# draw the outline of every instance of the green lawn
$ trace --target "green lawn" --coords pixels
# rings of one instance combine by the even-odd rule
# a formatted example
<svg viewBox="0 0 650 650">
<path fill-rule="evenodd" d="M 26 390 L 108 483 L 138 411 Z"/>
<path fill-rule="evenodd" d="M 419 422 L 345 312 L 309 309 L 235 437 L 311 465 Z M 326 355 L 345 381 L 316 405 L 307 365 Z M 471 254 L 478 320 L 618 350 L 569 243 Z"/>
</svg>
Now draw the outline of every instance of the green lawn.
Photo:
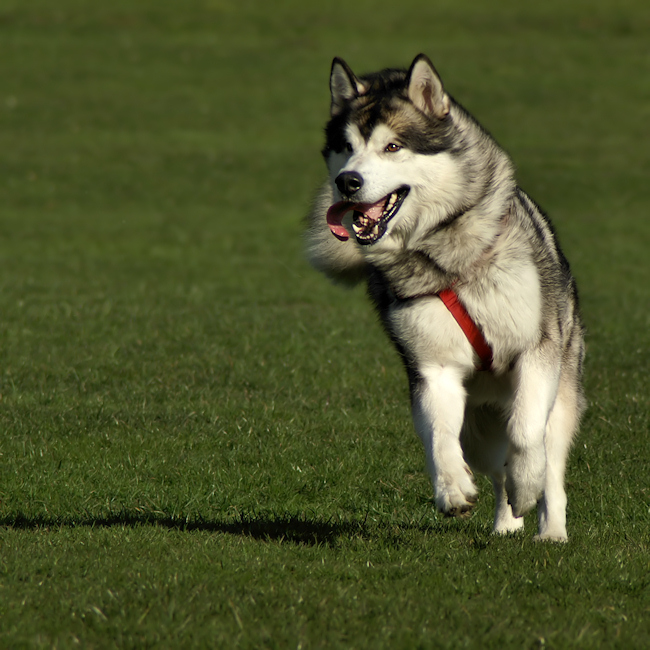
<svg viewBox="0 0 650 650">
<path fill-rule="evenodd" d="M 457 648 L 646 648 L 650 646 L 650 218 L 650 4 L 645 0 L 548 1 L 544 3 L 456 1 L 264 2 L 224 0 L 0 0 L 0 648 Z M 568 467 L 568 545 L 533 544 L 534 514 L 523 535 L 502 539 L 490 535 L 493 499 L 485 479 L 476 511 L 468 521 L 445 520 L 434 513 L 420 445 L 412 429 L 405 376 L 361 289 L 343 292 L 310 269 L 302 257 L 301 220 L 325 170 L 319 153 L 329 102 L 328 79 L 331 57 L 341 55 L 359 72 L 409 63 L 420 50 L 430 55 L 450 90 L 513 154 L 522 186 L 550 213 L 580 285 L 588 346 L 586 385 L 590 405 Z"/>
</svg>

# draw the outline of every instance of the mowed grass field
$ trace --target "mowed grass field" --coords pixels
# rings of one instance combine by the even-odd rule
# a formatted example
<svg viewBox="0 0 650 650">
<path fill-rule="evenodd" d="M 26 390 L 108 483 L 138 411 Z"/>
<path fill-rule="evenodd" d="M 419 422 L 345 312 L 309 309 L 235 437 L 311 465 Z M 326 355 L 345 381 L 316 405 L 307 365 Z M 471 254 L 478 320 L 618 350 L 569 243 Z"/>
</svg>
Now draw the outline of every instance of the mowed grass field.
<svg viewBox="0 0 650 650">
<path fill-rule="evenodd" d="M 225 0 L 0 1 L 0 648 L 645 648 L 650 647 L 650 310 L 650 54 L 650 5 L 644 0 L 514 2 L 390 1 L 324 2 Z M 421 50 L 432 58 L 452 94 L 472 111 L 514 157 L 521 185 L 550 213 L 580 286 L 588 346 L 585 382 L 590 404 L 567 471 L 569 544 L 534 544 L 535 514 L 528 515 L 524 534 L 503 539 L 491 536 L 492 499 L 488 482 L 480 478 L 481 500 L 469 521 L 446 520 L 434 512 L 422 451 L 410 422 L 406 378 L 363 293 L 331 286 L 303 260 L 300 222 L 325 171 L 319 152 L 329 104 L 328 80 L 331 57 L 342 56 L 359 72 L 408 64 Z"/>
</svg>

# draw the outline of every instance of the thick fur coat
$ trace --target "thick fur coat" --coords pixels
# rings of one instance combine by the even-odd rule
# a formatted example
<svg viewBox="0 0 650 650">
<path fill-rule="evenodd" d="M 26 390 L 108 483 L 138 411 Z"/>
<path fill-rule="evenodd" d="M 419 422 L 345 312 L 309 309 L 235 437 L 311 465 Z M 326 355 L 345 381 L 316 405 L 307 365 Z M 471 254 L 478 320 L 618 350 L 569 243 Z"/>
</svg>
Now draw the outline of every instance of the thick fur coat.
<svg viewBox="0 0 650 650">
<path fill-rule="evenodd" d="M 414 426 L 423 443 L 438 510 L 448 515 L 467 515 L 477 498 L 472 470 L 491 476 L 496 496 L 495 533 L 519 531 L 526 513 L 538 505 L 539 539 L 567 540 L 564 478 L 567 456 L 584 406 L 581 383 L 583 336 L 574 281 L 550 223 L 537 205 L 517 186 L 511 160 L 482 127 L 447 93 L 434 67 L 425 55 L 417 56 L 409 70 L 389 70 L 357 77 L 342 59 L 334 59 L 330 75 L 331 111 L 323 153 L 330 176 L 316 199 L 308 219 L 307 252 L 313 266 L 337 282 L 352 284 L 364 281 L 384 327 L 408 370 Z M 478 371 L 477 353 L 438 294 L 451 288 L 492 349 L 491 371 Z"/>
</svg>

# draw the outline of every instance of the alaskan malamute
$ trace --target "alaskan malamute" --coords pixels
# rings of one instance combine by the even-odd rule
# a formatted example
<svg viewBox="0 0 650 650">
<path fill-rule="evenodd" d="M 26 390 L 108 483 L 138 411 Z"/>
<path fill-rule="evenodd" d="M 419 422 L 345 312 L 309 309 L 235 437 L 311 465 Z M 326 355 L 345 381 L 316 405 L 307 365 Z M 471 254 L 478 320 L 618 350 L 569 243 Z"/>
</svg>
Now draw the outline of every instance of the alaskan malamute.
<svg viewBox="0 0 650 650">
<path fill-rule="evenodd" d="M 427 56 L 418 55 L 408 71 L 392 69 L 357 77 L 342 59 L 334 59 L 330 77 L 331 109 L 323 152 L 330 174 L 308 218 L 307 247 L 311 264 L 335 281 L 351 283 L 365 281 L 381 320 L 405 364 L 409 380 L 413 420 L 425 451 L 438 509 L 449 516 L 467 515 L 478 497 L 472 471 L 482 472 L 492 478 L 496 499 L 494 532 L 504 534 L 523 528 L 523 516 L 538 504 L 538 539 L 567 540 L 564 478 L 567 455 L 585 404 L 580 383 L 584 350 L 575 283 L 549 221 L 537 205 L 517 186 L 510 159 L 481 126 L 447 93 Z"/>
</svg>

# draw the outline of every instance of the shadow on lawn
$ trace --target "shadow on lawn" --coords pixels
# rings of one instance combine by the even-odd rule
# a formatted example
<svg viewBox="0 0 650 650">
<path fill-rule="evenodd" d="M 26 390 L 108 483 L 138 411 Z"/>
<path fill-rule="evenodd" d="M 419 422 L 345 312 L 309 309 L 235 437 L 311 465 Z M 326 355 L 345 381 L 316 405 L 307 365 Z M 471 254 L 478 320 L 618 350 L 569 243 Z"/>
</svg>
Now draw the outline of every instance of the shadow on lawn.
<svg viewBox="0 0 650 650">
<path fill-rule="evenodd" d="M 76 519 L 16 516 L 0 518 L 0 528 L 20 530 L 89 527 L 94 528 L 154 526 L 171 530 L 221 533 L 262 540 L 286 542 L 310 545 L 331 544 L 340 538 L 367 537 L 368 533 L 365 521 L 325 521 L 305 516 L 286 515 L 280 516 L 265 514 L 243 515 L 237 520 L 212 521 L 200 520 L 191 520 L 147 514 L 122 513 L 103 518 L 84 518 Z"/>
</svg>

